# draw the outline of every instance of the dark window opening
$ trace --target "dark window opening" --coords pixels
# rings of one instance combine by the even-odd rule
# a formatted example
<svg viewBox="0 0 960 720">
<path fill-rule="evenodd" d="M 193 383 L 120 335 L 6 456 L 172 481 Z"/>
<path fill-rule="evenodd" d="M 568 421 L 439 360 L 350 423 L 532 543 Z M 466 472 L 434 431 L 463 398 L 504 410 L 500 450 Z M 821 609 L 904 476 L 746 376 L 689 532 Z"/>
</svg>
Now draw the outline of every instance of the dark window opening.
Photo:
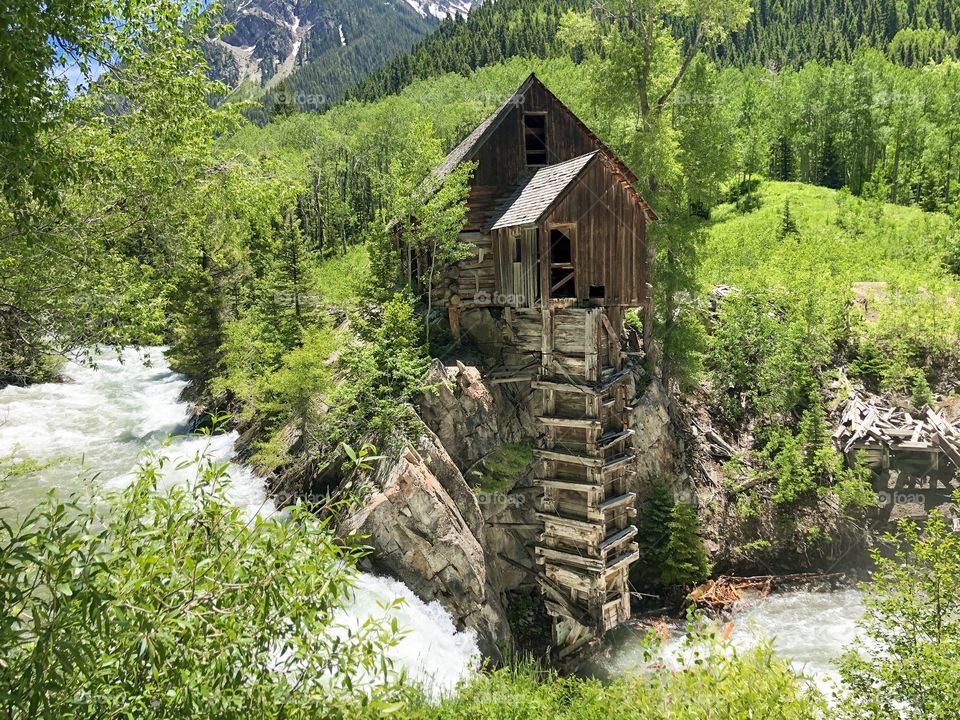
<svg viewBox="0 0 960 720">
<path fill-rule="evenodd" d="M 558 264 L 562 263 L 569 264 L 573 262 L 572 242 L 570 237 L 560 229 L 552 229 L 550 239 L 550 251 L 551 264 Z"/>
<path fill-rule="evenodd" d="M 543 166 L 547 164 L 546 114 L 525 114 L 523 118 L 526 161 L 527 166 Z"/>
<path fill-rule="evenodd" d="M 516 237 L 514 240 L 514 258 L 513 262 L 518 263 L 522 262 L 522 241 L 520 237 Z"/>
<path fill-rule="evenodd" d="M 571 237 L 559 229 L 552 229 L 550 236 L 550 298 L 576 298 L 576 274 L 573 262 L 573 245 Z"/>
<path fill-rule="evenodd" d="M 605 286 L 601 285 L 591 285 L 589 288 L 589 299 L 605 299 Z"/>
<path fill-rule="evenodd" d="M 558 268 L 551 268 L 551 296 L 556 299 L 568 299 L 576 297 L 575 276 L 575 271 Z"/>
</svg>

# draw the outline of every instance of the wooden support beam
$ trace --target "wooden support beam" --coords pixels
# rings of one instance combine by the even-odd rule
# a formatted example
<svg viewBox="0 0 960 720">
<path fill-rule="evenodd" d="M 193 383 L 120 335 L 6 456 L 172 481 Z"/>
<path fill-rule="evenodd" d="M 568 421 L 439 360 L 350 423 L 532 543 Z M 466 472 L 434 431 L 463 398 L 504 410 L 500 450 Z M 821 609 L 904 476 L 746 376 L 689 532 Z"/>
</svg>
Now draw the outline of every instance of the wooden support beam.
<svg viewBox="0 0 960 720">
<path fill-rule="evenodd" d="M 602 436 L 598 439 L 596 444 L 598 449 L 607 448 L 620 443 L 626 440 L 635 434 L 634 429 L 625 429 L 625 430 L 608 433 Z"/>
<path fill-rule="evenodd" d="M 582 417 L 574 418 L 551 416 L 539 416 L 537 420 L 546 425 L 550 425 L 559 427 L 582 428 L 592 428 L 601 426 L 601 422 L 598 418 Z"/>
<path fill-rule="evenodd" d="M 600 552 L 604 554 L 618 547 L 636 536 L 638 530 L 635 525 L 630 525 L 626 528 L 615 533 L 603 540 L 597 547 Z"/>
<path fill-rule="evenodd" d="M 552 548 L 541 546 L 537 546 L 535 550 L 538 565 L 547 562 L 552 562 L 585 569 L 594 572 L 599 573 L 604 571 L 604 564 L 603 559 L 584 556 L 578 554 Z"/>
<path fill-rule="evenodd" d="M 534 452 L 537 457 L 542 460 L 549 460 L 581 465 L 586 467 L 603 468 L 606 461 L 602 458 L 583 455 L 575 453 L 546 449 L 536 449 Z"/>
<path fill-rule="evenodd" d="M 533 389 L 552 390 L 562 392 L 595 395 L 599 394 L 593 386 L 585 384 L 578 384 L 571 382 L 553 380 L 540 378 L 532 383 Z"/>
<path fill-rule="evenodd" d="M 588 493 L 595 491 L 602 491 L 604 486 L 591 483 L 553 478 L 542 478 L 533 480 L 533 485 L 575 492 Z"/>
<path fill-rule="evenodd" d="M 620 507 L 632 505 L 636 499 L 637 493 L 633 492 L 629 492 L 622 495 L 605 500 L 598 505 L 598 510 L 603 511 L 601 512 L 612 510 Z"/>
</svg>

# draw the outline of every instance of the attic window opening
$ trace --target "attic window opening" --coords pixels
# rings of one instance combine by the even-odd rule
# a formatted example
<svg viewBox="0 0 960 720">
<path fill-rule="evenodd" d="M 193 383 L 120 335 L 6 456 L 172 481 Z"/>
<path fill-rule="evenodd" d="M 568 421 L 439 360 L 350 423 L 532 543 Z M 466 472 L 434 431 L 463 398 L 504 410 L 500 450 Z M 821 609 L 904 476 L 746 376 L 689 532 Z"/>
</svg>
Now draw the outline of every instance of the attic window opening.
<svg viewBox="0 0 960 720">
<path fill-rule="evenodd" d="M 548 164 L 547 156 L 546 113 L 524 113 L 523 119 L 526 162 L 527 166 L 544 166 Z"/>
<path fill-rule="evenodd" d="M 513 262 L 518 263 L 522 262 L 522 241 L 520 237 L 514 237 L 514 257 Z"/>
</svg>

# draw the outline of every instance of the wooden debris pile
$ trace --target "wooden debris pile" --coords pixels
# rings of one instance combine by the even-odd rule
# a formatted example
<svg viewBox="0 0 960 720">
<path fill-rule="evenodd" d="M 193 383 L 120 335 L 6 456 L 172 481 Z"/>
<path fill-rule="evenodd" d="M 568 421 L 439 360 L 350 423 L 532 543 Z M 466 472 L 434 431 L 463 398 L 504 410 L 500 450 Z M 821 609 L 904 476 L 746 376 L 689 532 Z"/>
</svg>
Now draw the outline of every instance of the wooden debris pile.
<svg viewBox="0 0 960 720">
<path fill-rule="evenodd" d="M 696 588 L 688 595 L 687 603 L 701 609 L 716 612 L 729 611 L 733 609 L 736 604 L 744 599 L 743 590 L 751 590 L 756 593 L 755 597 L 765 597 L 771 590 L 773 586 L 773 576 L 752 577 L 747 578 L 728 576 L 721 576 L 714 580 L 709 580 Z"/>
<path fill-rule="evenodd" d="M 755 576 L 749 577 L 721 576 L 714 580 L 709 580 L 696 588 L 687 596 L 687 604 L 713 612 L 729 612 L 736 609 L 736 604 L 764 598 L 776 588 L 782 589 L 809 588 L 828 586 L 833 588 L 844 581 L 845 576 L 841 573 L 824 574 L 816 573 L 796 573 L 792 574 Z"/>
<path fill-rule="evenodd" d="M 853 391 L 853 395 L 847 403 L 840 421 L 833 434 L 834 441 L 846 456 L 859 450 L 878 446 L 894 452 L 940 452 L 960 469 L 960 430 L 930 407 L 925 407 L 916 417 L 904 409 L 885 405 L 881 399 Z"/>
</svg>

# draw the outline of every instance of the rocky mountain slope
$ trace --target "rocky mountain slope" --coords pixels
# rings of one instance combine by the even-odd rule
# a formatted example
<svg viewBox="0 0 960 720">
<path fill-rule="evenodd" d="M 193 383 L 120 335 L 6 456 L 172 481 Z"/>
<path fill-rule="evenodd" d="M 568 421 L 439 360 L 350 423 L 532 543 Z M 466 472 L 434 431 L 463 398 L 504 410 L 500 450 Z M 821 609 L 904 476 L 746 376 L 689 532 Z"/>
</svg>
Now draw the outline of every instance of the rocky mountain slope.
<svg viewBox="0 0 960 720">
<path fill-rule="evenodd" d="M 307 77 L 310 97 L 297 102 L 304 109 L 320 109 L 339 99 L 346 88 L 399 53 L 407 50 L 418 40 L 426 35 L 445 18 L 468 13 L 477 0 L 229 0 L 224 7 L 222 22 L 231 26 L 230 32 L 208 40 L 207 55 L 214 75 L 234 88 L 244 85 L 269 92 L 286 79 L 302 90 Z"/>
</svg>

